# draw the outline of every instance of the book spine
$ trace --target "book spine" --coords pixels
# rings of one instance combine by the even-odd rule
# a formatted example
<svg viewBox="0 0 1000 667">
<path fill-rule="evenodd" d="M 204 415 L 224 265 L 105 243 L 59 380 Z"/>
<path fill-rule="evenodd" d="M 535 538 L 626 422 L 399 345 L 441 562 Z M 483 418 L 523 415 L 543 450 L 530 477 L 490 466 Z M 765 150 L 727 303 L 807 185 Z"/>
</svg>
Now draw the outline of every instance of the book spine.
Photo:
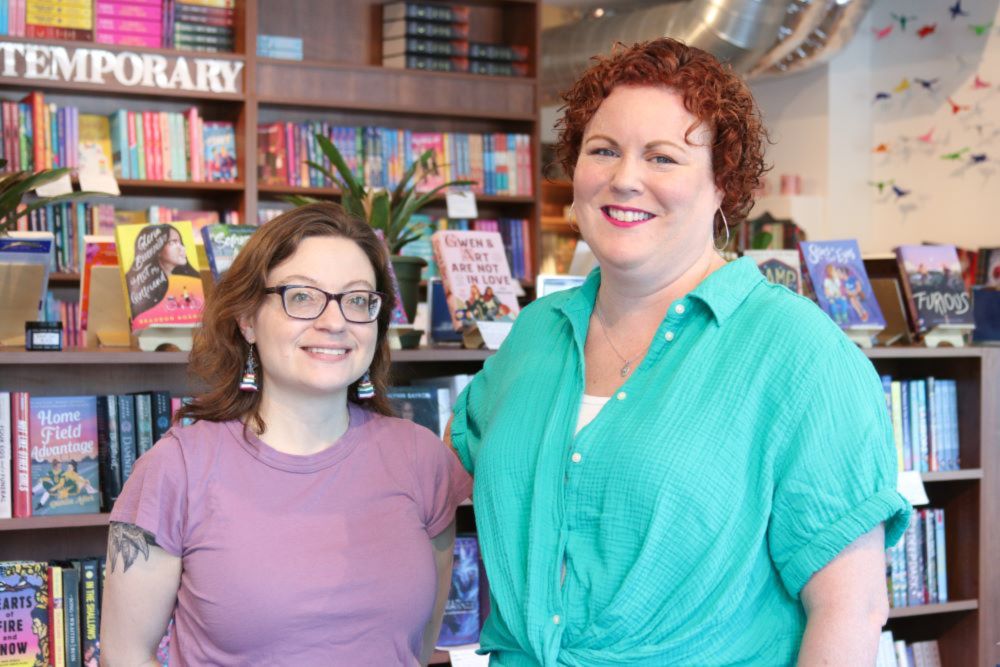
<svg viewBox="0 0 1000 667">
<path fill-rule="evenodd" d="M 935 520 L 933 509 L 926 509 L 920 511 L 924 534 L 925 560 L 926 570 L 927 602 L 932 604 L 938 602 L 937 565 Z"/>
<path fill-rule="evenodd" d="M 947 581 L 947 564 L 945 534 L 945 517 L 943 509 L 937 508 L 933 510 L 934 516 L 934 538 L 937 558 L 936 560 L 937 598 L 939 603 L 945 603 L 949 601 Z"/>
<path fill-rule="evenodd" d="M 122 483 L 120 457 L 120 446 L 118 434 L 117 403 L 117 396 L 98 396 L 97 422 L 98 428 L 98 446 L 102 493 L 104 510 L 109 512 L 122 489 Z"/>
<path fill-rule="evenodd" d="M 98 560 L 93 558 L 89 558 L 82 561 L 81 572 L 81 597 L 80 612 L 81 618 L 80 625 L 81 633 L 82 655 L 88 658 L 88 664 L 92 664 L 89 657 L 97 658 L 99 651 L 100 610 L 98 601 L 99 575 Z"/>
<path fill-rule="evenodd" d="M 916 389 L 915 396 L 918 408 L 917 417 L 918 436 L 920 445 L 920 465 L 919 470 L 922 472 L 929 472 L 930 448 L 928 432 L 927 385 L 926 380 L 921 379 L 916 382 Z"/>
<path fill-rule="evenodd" d="M 65 627 L 64 639 L 65 651 L 65 661 L 66 667 L 82 667 L 81 655 L 80 610 L 80 571 L 75 567 L 64 567 L 62 571 L 62 588 L 64 599 Z"/>
<path fill-rule="evenodd" d="M 910 388 L 911 382 L 905 380 L 901 382 L 901 407 L 904 455 L 904 470 L 912 470 L 916 469 L 914 465 L 912 434 Z"/>
<path fill-rule="evenodd" d="M 906 605 L 912 606 L 924 603 L 919 580 L 922 575 L 919 559 L 918 523 L 917 512 L 913 512 L 908 526 L 905 533 L 905 545 L 906 563 L 905 567 L 906 575 Z"/>
<path fill-rule="evenodd" d="M 950 456 L 949 458 L 952 471 L 960 469 L 961 463 L 960 440 L 960 428 L 958 414 L 957 381 L 953 380 L 948 380 L 946 384 L 947 390 L 948 436 L 950 444 Z"/>
<path fill-rule="evenodd" d="M 134 396 L 135 406 L 136 434 L 137 432 L 136 444 L 137 458 L 151 449 L 154 443 L 153 434 L 152 398 L 150 393 L 139 393 Z"/>
<path fill-rule="evenodd" d="M 48 604 L 49 622 L 49 659 L 48 664 L 52 667 L 65 667 L 64 600 L 62 586 L 62 568 L 56 565 L 48 566 L 48 584 L 49 600 Z"/>
<path fill-rule="evenodd" d="M 10 392 L 0 392 L 0 519 L 12 518 L 13 485 L 12 474 L 12 433 Z"/>
<path fill-rule="evenodd" d="M 137 455 L 135 408 L 134 396 L 129 395 L 118 395 L 118 423 L 122 484 L 126 483 L 133 469 Z"/>
<path fill-rule="evenodd" d="M 29 392 L 11 392 L 11 411 L 13 454 L 13 486 L 12 513 L 15 518 L 23 518 L 30 517 L 32 513 L 31 471 L 29 431 Z"/>
</svg>

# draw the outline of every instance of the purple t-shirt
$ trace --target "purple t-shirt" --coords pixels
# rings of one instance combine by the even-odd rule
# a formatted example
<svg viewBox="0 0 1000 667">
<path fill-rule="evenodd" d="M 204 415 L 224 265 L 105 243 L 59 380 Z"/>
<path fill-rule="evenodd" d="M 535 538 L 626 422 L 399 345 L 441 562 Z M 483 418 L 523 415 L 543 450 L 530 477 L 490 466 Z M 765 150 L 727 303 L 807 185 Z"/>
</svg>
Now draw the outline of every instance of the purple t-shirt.
<svg viewBox="0 0 1000 667">
<path fill-rule="evenodd" d="M 152 533 L 163 550 L 182 558 L 182 573 L 170 642 L 171 666 L 221 664 L 311 665 L 316 664 L 417 665 L 424 631 L 432 612 L 436 589 L 436 571 L 430 539 L 451 524 L 456 506 L 471 493 L 471 480 L 454 453 L 429 431 L 406 420 L 379 416 L 351 404 L 349 429 L 332 447 L 307 457 L 280 453 L 243 429 L 241 422 L 198 422 L 190 427 L 174 428 L 138 461 L 112 511 L 111 520 L 135 524 Z"/>
</svg>

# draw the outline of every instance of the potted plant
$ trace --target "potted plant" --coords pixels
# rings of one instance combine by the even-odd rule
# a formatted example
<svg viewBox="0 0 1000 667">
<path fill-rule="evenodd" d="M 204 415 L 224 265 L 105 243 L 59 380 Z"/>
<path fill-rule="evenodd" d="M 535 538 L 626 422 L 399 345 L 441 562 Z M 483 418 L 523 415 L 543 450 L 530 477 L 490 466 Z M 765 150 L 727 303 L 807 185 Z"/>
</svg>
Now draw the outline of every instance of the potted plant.
<svg viewBox="0 0 1000 667">
<path fill-rule="evenodd" d="M 21 208 L 22 199 L 30 191 L 59 179 L 69 172 L 69 168 L 58 168 L 59 169 L 42 170 L 35 173 L 23 170 L 0 175 L 0 236 L 16 230 L 18 219 L 27 215 L 37 209 L 56 202 L 101 194 L 96 192 L 74 192 L 52 197 L 39 196 L 36 200 Z M 8 161 L 0 158 L 0 173 L 6 166 Z"/>
<path fill-rule="evenodd" d="M 310 161 L 305 162 L 338 185 L 341 190 L 341 205 L 349 212 L 365 220 L 375 229 L 381 230 L 389 250 L 391 262 L 399 284 L 400 294 L 408 320 L 412 323 L 416 310 L 421 269 L 427 264 L 424 258 L 400 255 L 401 249 L 411 242 L 420 239 L 428 227 L 425 223 L 413 221 L 412 217 L 441 191 L 452 186 L 472 185 L 476 181 L 466 180 L 449 181 L 424 193 L 416 192 L 417 185 L 436 170 L 433 159 L 433 150 L 427 150 L 408 167 L 397 185 L 391 192 L 382 188 L 370 188 L 352 172 L 336 146 L 323 134 L 315 134 L 317 144 L 334 169 L 333 173 L 323 165 Z M 290 196 L 285 199 L 297 206 L 318 201 L 307 196 Z"/>
</svg>

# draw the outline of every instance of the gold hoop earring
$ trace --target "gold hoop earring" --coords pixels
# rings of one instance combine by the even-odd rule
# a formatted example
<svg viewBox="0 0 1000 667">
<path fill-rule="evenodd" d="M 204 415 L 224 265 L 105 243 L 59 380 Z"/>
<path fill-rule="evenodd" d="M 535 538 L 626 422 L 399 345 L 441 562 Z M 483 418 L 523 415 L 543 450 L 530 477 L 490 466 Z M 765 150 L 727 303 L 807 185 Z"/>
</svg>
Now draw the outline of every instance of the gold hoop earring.
<svg viewBox="0 0 1000 667">
<path fill-rule="evenodd" d="M 578 234 L 580 233 L 579 227 L 576 223 L 575 201 L 570 204 L 567 214 L 567 223 L 574 232 Z"/>
</svg>

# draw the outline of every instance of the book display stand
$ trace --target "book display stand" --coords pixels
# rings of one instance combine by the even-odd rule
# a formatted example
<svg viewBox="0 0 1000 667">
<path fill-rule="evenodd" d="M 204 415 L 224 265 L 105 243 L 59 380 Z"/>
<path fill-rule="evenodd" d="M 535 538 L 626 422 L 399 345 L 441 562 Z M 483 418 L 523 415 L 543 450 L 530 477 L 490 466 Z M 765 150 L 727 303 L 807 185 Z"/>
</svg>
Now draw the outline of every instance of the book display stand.
<svg viewBox="0 0 1000 667">
<path fill-rule="evenodd" d="M 0 346 L 10 346 L 23 347 L 25 342 L 25 322 L 38 319 L 40 302 L 44 295 L 44 288 L 46 280 L 46 267 L 35 264 L 0 264 Z"/>
</svg>

